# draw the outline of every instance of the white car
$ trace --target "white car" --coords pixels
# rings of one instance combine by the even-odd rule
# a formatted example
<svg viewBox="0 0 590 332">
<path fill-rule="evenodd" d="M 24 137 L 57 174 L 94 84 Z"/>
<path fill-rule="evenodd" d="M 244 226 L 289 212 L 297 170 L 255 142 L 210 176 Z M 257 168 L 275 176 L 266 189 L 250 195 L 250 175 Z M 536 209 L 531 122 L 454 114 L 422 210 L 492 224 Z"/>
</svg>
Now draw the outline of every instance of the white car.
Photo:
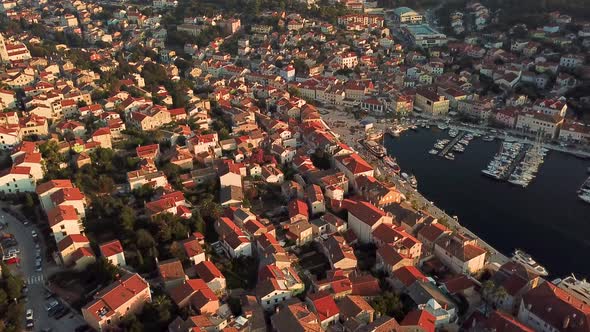
<svg viewBox="0 0 590 332">
<path fill-rule="evenodd" d="M 32 229 L 31 234 L 33 237 L 37 237 L 37 233 L 34 229 L 33 231 Z"/>
<path fill-rule="evenodd" d="M 27 321 L 31 320 L 32 322 L 33 318 L 33 310 L 31 309 L 27 309 L 26 314 L 26 319 Z"/>
</svg>

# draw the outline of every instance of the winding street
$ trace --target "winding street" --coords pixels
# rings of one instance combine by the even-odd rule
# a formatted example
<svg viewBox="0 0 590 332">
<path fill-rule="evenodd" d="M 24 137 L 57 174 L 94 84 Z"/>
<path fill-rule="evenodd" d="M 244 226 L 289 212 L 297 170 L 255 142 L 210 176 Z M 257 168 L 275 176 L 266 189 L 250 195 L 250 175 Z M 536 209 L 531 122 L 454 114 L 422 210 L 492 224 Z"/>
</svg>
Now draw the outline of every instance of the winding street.
<svg viewBox="0 0 590 332">
<path fill-rule="evenodd" d="M 47 268 L 48 264 L 41 241 L 39 241 L 43 259 L 43 268 L 41 272 L 36 271 L 35 264 L 35 259 L 36 244 L 31 233 L 32 230 L 39 232 L 31 222 L 26 226 L 20 221 L 13 216 L 3 210 L 0 210 L 0 221 L 7 223 L 7 227 L 3 231 L 13 234 L 18 243 L 20 264 L 9 266 L 13 274 L 21 276 L 27 286 L 28 290 L 26 296 L 25 310 L 32 309 L 34 313 L 34 327 L 31 331 L 40 331 L 44 329 L 51 329 L 54 331 L 74 331 L 76 327 L 84 324 L 82 317 L 73 311 L 69 314 L 57 320 L 49 317 L 48 313 L 45 309 L 46 295 L 45 280 L 47 280 Z M 0 202 L 0 208 L 8 207 L 8 202 Z"/>
</svg>

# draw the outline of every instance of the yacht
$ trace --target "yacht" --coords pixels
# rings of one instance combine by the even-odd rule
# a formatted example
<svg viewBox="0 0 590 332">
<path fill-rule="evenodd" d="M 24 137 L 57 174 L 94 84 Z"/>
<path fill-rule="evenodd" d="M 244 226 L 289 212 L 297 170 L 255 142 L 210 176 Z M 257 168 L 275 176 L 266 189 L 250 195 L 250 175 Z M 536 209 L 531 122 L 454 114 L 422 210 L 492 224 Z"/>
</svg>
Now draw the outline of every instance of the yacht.
<svg viewBox="0 0 590 332">
<path fill-rule="evenodd" d="M 367 140 L 365 140 L 364 143 L 365 147 L 374 155 L 377 157 L 382 158 L 386 153 L 386 152 L 385 148 L 381 145 L 373 141 Z"/>
<path fill-rule="evenodd" d="M 455 155 L 452 153 L 447 153 L 445 156 L 445 158 L 449 160 L 453 160 L 455 159 Z"/>
<path fill-rule="evenodd" d="M 435 149 L 431 149 L 429 152 L 429 154 L 434 155 L 438 154 L 439 152 L 439 151 Z"/>
<path fill-rule="evenodd" d="M 437 129 L 444 130 L 448 129 L 448 126 L 444 124 L 439 124 L 437 127 L 439 128 Z"/>
<path fill-rule="evenodd" d="M 547 270 L 542 266 L 532 259 L 530 255 L 520 249 L 516 249 L 513 254 L 512 260 L 521 264 L 528 268 L 528 269 L 541 276 L 547 276 L 548 274 Z"/>
<path fill-rule="evenodd" d="M 484 141 L 489 142 L 494 140 L 494 137 L 490 136 L 486 136 L 488 135 L 482 137 L 483 142 Z"/>
<path fill-rule="evenodd" d="M 590 283 L 584 279 L 577 279 L 575 275 L 572 274 L 564 279 L 558 279 L 551 281 L 560 288 L 567 291 L 579 299 L 586 304 L 590 304 Z"/>
</svg>

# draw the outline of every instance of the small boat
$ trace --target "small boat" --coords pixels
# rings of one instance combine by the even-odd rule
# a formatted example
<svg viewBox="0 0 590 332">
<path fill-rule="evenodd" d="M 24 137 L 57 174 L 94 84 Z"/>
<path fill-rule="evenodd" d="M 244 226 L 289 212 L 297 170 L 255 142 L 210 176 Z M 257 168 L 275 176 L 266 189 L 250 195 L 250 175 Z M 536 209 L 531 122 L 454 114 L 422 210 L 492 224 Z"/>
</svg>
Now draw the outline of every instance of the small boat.
<svg viewBox="0 0 590 332">
<path fill-rule="evenodd" d="M 448 129 L 448 126 L 444 124 L 439 124 L 437 127 L 439 128 L 437 129 L 444 130 Z"/>
<path fill-rule="evenodd" d="M 395 166 L 397 166 L 394 159 L 393 158 L 389 156 L 385 156 L 383 159 L 386 165 L 393 168 Z"/>
<path fill-rule="evenodd" d="M 434 155 L 438 154 L 439 152 L 439 151 L 435 149 L 431 149 L 429 152 L 429 154 Z"/>
<path fill-rule="evenodd" d="M 404 180 L 408 180 L 409 179 L 409 175 L 407 173 L 403 172 L 402 171 L 401 176 Z"/>
<path fill-rule="evenodd" d="M 449 160 L 453 160 L 455 159 L 455 155 L 452 153 L 447 153 L 445 156 L 445 158 Z"/>
<path fill-rule="evenodd" d="M 415 189 L 417 188 L 417 180 L 415 176 L 414 175 L 410 175 L 408 180 L 411 186 Z"/>
<path fill-rule="evenodd" d="M 494 137 L 486 135 L 487 136 L 483 136 L 482 139 L 484 141 L 489 142 L 494 140 Z"/>
</svg>

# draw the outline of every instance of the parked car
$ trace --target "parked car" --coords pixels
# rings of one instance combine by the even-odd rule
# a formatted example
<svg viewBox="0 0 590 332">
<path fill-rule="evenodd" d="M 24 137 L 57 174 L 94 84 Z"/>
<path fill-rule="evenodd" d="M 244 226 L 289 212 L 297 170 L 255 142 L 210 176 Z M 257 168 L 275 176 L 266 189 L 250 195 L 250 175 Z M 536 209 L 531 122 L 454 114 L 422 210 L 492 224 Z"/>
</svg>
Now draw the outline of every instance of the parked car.
<svg viewBox="0 0 590 332">
<path fill-rule="evenodd" d="M 5 264 L 9 265 L 16 264 L 20 263 L 20 261 L 19 257 L 15 257 L 11 258 L 7 260 L 5 260 Z"/>
<path fill-rule="evenodd" d="M 48 312 L 52 310 L 54 308 L 60 304 L 58 300 L 50 297 L 46 303 L 45 306 L 46 311 Z"/>
<path fill-rule="evenodd" d="M 49 317 L 54 317 L 58 315 L 64 308 L 63 304 L 59 303 L 59 304 L 52 308 L 51 309 L 48 313 Z"/>
<path fill-rule="evenodd" d="M 65 316 L 70 313 L 70 309 L 66 307 L 61 307 L 63 308 L 58 311 L 57 311 L 54 317 L 55 319 L 59 319 Z"/>
<path fill-rule="evenodd" d="M 33 320 L 33 310 L 31 309 L 27 309 L 26 312 L 26 320 Z"/>
</svg>

